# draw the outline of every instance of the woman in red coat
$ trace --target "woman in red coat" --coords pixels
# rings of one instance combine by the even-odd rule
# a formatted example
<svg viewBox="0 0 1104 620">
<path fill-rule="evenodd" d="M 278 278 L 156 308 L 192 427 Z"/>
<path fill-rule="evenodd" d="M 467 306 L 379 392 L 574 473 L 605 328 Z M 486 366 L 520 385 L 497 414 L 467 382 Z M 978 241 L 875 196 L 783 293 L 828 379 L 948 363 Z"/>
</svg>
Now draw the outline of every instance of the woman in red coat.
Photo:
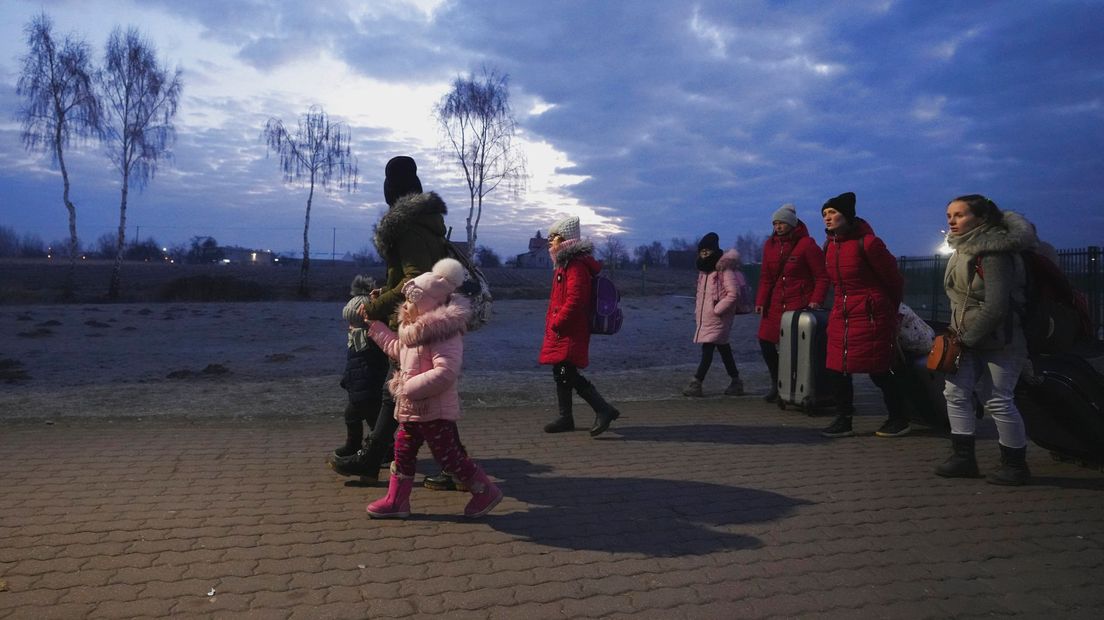
<svg viewBox="0 0 1104 620">
<path fill-rule="evenodd" d="M 903 407 L 903 394 L 890 373 L 897 331 L 897 311 L 903 296 L 903 282 L 895 259 L 867 222 L 855 216 L 855 194 L 848 192 L 827 201 L 821 209 L 828 238 L 825 251 L 827 274 L 833 286 L 834 298 L 827 329 L 828 337 L 826 367 L 833 375 L 837 419 L 821 433 L 827 437 L 852 436 L 853 393 L 852 374 L 867 374 L 881 390 L 890 417 L 875 434 L 882 437 L 894 437 L 907 434 L 910 429 Z"/>
<path fill-rule="evenodd" d="M 597 436 L 607 430 L 611 422 L 620 416 L 620 412 L 602 398 L 593 384 L 578 372 L 589 365 L 589 352 L 592 279 L 601 269 L 601 264 L 593 258 L 593 243 L 580 238 L 580 225 L 578 217 L 567 217 L 555 223 L 549 231 L 550 252 L 554 266 L 554 275 L 547 313 L 544 338 L 539 358 L 539 363 L 552 365 L 556 389 L 559 417 L 544 427 L 545 432 L 552 433 L 571 431 L 575 429 L 572 408 L 572 391 L 576 391 L 595 412 L 596 416 L 590 431 L 591 436 Z"/>
<path fill-rule="evenodd" d="M 761 316 L 758 334 L 762 355 L 770 373 L 771 387 L 764 399 L 773 403 L 778 397 L 778 348 L 781 320 L 783 312 L 808 308 L 819 309 L 824 302 L 828 283 L 822 250 L 809 235 L 806 225 L 797 217 L 795 205 L 785 204 L 772 215 L 773 233 L 764 244 L 762 263 L 754 310 Z"/>
</svg>

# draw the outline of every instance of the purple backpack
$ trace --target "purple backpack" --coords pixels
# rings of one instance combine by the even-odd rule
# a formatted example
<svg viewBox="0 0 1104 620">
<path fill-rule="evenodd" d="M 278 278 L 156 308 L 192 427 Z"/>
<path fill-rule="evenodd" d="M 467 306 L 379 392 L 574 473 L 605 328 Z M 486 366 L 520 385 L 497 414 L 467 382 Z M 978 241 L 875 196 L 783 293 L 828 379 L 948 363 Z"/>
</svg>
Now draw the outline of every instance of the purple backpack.
<svg viewBox="0 0 1104 620">
<path fill-rule="evenodd" d="M 619 306 L 620 294 L 612 280 L 602 274 L 596 274 L 592 280 L 592 310 L 590 320 L 590 330 L 591 334 L 610 335 L 617 333 L 620 329 L 623 321 L 623 313 Z"/>
</svg>

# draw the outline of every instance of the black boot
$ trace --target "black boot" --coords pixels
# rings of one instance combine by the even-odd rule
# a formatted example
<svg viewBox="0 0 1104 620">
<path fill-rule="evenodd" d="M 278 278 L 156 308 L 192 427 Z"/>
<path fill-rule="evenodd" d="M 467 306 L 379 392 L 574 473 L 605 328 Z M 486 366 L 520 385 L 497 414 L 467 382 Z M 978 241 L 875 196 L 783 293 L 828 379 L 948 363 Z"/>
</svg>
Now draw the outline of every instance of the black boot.
<svg viewBox="0 0 1104 620">
<path fill-rule="evenodd" d="M 572 407 L 572 389 L 570 385 L 562 385 L 557 382 L 556 387 L 557 402 L 559 415 L 557 419 L 545 425 L 544 432 L 549 433 L 555 433 L 566 432 L 575 430 Z"/>
<path fill-rule="evenodd" d="M 1003 445 L 999 445 L 1001 456 L 1001 466 L 989 474 L 986 481 L 991 484 L 1010 486 L 1018 486 L 1027 484 L 1030 480 L 1030 473 L 1026 461 L 1026 447 L 1016 448 L 1009 448 Z"/>
<path fill-rule="evenodd" d="M 951 434 L 953 454 L 936 468 L 934 473 L 938 476 L 952 478 L 975 478 L 979 476 L 979 471 L 975 455 L 975 437 L 970 435 Z"/>
<path fill-rule="evenodd" d="M 620 417 L 620 412 L 603 398 L 591 382 L 579 376 L 576 391 L 595 412 L 595 420 L 589 432 L 592 437 L 599 435 L 607 430 L 612 422 Z"/>
<path fill-rule="evenodd" d="M 340 475 L 347 476 L 358 476 L 364 479 L 377 480 L 384 456 L 390 456 L 387 452 L 394 452 L 390 442 L 382 439 L 369 441 L 366 447 L 349 456 L 333 458 L 330 462 L 331 469 Z"/>
<path fill-rule="evenodd" d="M 362 446 L 362 435 L 363 431 L 361 422 L 346 422 L 347 435 L 345 444 L 333 451 L 333 458 L 347 457 L 355 454 Z"/>
</svg>

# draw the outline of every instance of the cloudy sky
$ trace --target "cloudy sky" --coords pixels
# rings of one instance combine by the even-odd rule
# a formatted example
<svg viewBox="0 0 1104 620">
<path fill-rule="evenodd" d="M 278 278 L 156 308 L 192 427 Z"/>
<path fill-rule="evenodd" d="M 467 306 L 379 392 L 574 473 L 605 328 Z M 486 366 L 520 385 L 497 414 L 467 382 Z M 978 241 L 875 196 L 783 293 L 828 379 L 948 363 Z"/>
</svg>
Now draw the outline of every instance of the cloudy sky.
<svg viewBox="0 0 1104 620">
<path fill-rule="evenodd" d="M 461 174 L 440 152 L 433 108 L 456 76 L 488 65 L 506 73 L 531 177 L 525 194 L 490 196 L 479 237 L 505 257 L 525 250 L 528 237 L 564 213 L 580 215 L 587 235 L 616 234 L 628 246 L 718 232 L 727 246 L 742 232 L 769 233 L 770 215 L 783 202 L 794 202 L 819 241 L 819 205 L 842 191 L 856 191 L 859 211 L 898 255 L 929 255 L 939 243 L 945 203 L 958 194 L 984 192 L 1003 207 L 1025 213 L 1058 248 L 1104 244 L 1104 3 L 1097 1 L 774 1 L 320 0 L 315 2 L 247 0 L 3 0 L 0 14 L 0 224 L 51 241 L 68 236 L 59 175 L 48 158 L 25 151 L 18 136 L 16 83 L 26 46 L 22 28 L 41 9 L 54 19 L 56 35 L 73 32 L 93 44 L 97 59 L 113 26 L 136 26 L 156 47 L 161 61 L 184 72 L 173 163 L 163 166 L 143 193 L 130 193 L 127 233 L 171 244 L 208 234 L 223 243 L 292 252 L 300 250 L 307 190 L 282 183 L 278 162 L 268 156 L 259 132 L 270 116 L 292 125 L 313 104 L 350 126 L 361 173 L 358 192 L 317 195 L 311 221 L 312 251 L 356 251 L 368 244 L 372 225 L 383 212 L 382 169 L 389 156 L 408 153 L 418 159 L 423 185 L 446 198 L 454 239 L 462 239 L 468 198 Z M 72 150 L 70 167 L 81 241 L 90 242 L 118 226 L 119 181 L 101 149 L 91 144 Z"/>
</svg>

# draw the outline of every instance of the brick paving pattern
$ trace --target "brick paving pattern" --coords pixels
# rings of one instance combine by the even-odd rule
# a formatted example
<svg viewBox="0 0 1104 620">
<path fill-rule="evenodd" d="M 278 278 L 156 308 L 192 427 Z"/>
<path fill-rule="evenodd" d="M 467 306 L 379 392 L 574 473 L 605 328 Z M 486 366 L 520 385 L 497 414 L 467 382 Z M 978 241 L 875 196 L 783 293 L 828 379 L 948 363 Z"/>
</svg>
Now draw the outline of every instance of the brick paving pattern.
<svg viewBox="0 0 1104 620">
<path fill-rule="evenodd" d="M 459 518 L 468 495 L 415 488 L 411 520 L 371 521 L 363 506 L 384 490 L 347 484 L 322 464 L 343 433 L 340 418 L 67 420 L 0 423 L 0 618 L 240 617 L 245 618 L 789 618 L 1104 617 L 1104 473 L 1052 459 L 1041 448 L 1028 449 L 1036 484 L 1023 488 L 994 487 L 979 480 L 942 480 L 929 473 L 948 453 L 947 439 L 927 430 L 897 440 L 872 437 L 881 417 L 856 417 L 860 437 L 826 440 L 815 432 L 829 421 L 765 405 L 758 398 L 720 398 L 630 403 L 612 431 L 597 440 L 582 432 L 549 436 L 538 431 L 552 414 L 549 407 L 470 409 L 460 426 L 467 449 L 503 487 L 506 498 L 491 515 L 475 522 Z M 988 470 L 998 457 L 992 433 L 979 442 L 979 461 Z M 418 472 L 435 473 L 426 450 Z"/>
</svg>

